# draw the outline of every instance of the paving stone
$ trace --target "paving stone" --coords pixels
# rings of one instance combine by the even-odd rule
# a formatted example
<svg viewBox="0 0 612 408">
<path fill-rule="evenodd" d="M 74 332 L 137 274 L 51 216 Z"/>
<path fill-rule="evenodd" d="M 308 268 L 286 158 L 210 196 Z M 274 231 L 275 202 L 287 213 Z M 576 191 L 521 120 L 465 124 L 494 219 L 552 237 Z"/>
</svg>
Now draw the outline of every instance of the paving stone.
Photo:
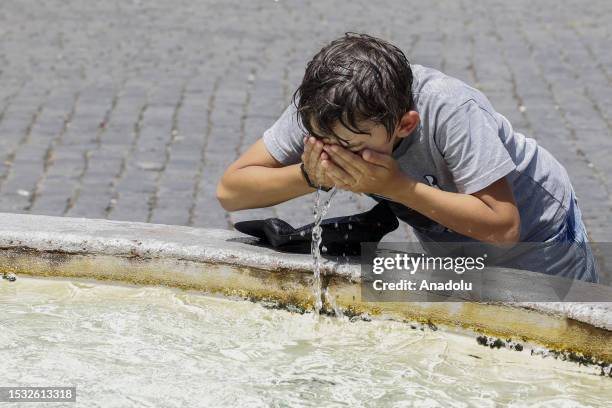
<svg viewBox="0 0 612 408">
<path fill-rule="evenodd" d="M 372 3 L 362 0 L 335 4 L 331 14 L 328 2 L 207 0 L 203 2 L 158 0 L 146 2 L 107 2 L 10 0 L 0 16 L 0 32 L 11 32 L 11 41 L 3 42 L 0 59 L 3 63 L 0 96 L 0 210 L 144 221 L 227 228 L 239 220 L 275 215 L 296 225 L 312 222 L 312 195 L 268 208 L 225 213 L 215 198 L 216 184 L 230 162 L 256 142 L 288 104 L 304 73 L 305 64 L 322 45 L 346 31 L 362 31 L 385 37 L 403 49 L 411 62 L 433 66 L 484 91 L 497 109 L 512 121 L 514 129 L 537 140 L 566 167 L 578 194 L 589 231 L 595 240 L 612 241 L 610 232 L 612 193 L 611 162 L 607 156 L 612 140 L 610 107 L 612 103 L 612 55 L 609 50 L 609 23 L 612 12 L 607 0 L 594 0 L 586 7 L 578 0 L 505 1 L 499 0 L 443 1 L 437 6 L 425 7 L 415 0 Z M 366 211 L 376 203 L 365 196 L 339 195 L 329 214 L 340 215 Z M 403 223 L 384 240 L 415 240 L 410 228 Z M 60 39 L 42 43 L 37 38 Z M 407 24 L 406 15 L 414 15 Z"/>
</svg>

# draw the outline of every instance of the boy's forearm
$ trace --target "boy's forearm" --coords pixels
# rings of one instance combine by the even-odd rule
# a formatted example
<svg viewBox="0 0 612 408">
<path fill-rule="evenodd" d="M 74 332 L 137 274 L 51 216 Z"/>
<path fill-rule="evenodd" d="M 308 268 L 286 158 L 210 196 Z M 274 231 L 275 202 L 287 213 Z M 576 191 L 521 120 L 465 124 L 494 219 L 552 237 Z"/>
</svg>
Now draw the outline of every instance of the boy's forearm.
<svg viewBox="0 0 612 408">
<path fill-rule="evenodd" d="M 513 245 L 513 239 L 509 238 L 511 227 L 502 223 L 495 211 L 477 197 L 471 195 L 444 191 L 438 189 L 416 181 L 407 176 L 403 176 L 386 196 L 392 200 L 405 205 L 413 209 L 444 226 L 460 234 L 470 237 L 479 241 L 486 242 L 502 246 Z"/>
<path fill-rule="evenodd" d="M 226 211 L 236 211 L 245 209 L 267 207 L 316 191 L 308 185 L 302 176 L 299 164 L 276 168 L 259 166 L 248 166 L 225 174 L 217 187 L 217 198 Z"/>
</svg>

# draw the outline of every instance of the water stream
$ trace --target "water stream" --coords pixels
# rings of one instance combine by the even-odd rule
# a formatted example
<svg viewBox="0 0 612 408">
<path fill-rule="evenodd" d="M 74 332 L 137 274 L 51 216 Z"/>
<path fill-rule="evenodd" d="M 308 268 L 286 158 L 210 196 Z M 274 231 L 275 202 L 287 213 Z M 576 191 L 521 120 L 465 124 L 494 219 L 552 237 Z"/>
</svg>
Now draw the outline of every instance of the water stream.
<svg viewBox="0 0 612 408">
<path fill-rule="evenodd" d="M 319 316 L 323 303 L 322 294 L 322 290 L 325 297 L 332 306 L 335 313 L 338 317 L 342 316 L 342 311 L 336 304 L 333 298 L 326 288 L 322 289 L 321 280 L 321 253 L 322 229 L 320 225 L 330 206 L 332 200 L 338 189 L 333 188 L 328 198 L 322 204 L 321 199 L 321 193 L 319 189 L 315 192 L 314 207 L 313 211 L 314 217 L 314 225 L 312 231 L 311 251 L 313 258 L 313 273 L 314 275 L 313 284 L 315 316 Z"/>
</svg>

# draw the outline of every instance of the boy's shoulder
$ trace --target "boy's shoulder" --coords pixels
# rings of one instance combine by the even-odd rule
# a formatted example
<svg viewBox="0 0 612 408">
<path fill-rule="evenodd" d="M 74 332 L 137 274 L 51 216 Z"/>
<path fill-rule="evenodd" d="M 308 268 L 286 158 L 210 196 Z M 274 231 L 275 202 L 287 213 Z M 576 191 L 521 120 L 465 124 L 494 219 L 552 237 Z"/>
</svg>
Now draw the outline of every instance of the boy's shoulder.
<svg viewBox="0 0 612 408">
<path fill-rule="evenodd" d="M 486 96 L 479 90 L 469 85 L 460 79 L 444 73 L 436 69 L 418 64 L 411 64 L 411 68 L 413 73 L 413 80 L 412 91 L 417 110 L 421 113 L 427 113 L 441 115 L 453 112 L 469 101 L 473 101 L 480 107 L 490 113 L 494 113 L 494 108 Z"/>
</svg>

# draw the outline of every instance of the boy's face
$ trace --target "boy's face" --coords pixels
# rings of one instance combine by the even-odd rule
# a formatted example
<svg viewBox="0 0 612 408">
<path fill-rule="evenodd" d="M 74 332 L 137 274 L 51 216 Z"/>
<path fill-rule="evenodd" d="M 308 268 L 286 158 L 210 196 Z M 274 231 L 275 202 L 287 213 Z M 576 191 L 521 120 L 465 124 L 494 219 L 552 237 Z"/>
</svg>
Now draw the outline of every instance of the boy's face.
<svg viewBox="0 0 612 408">
<path fill-rule="evenodd" d="M 359 128 L 371 134 L 359 134 L 351 131 L 342 125 L 339 121 L 334 125 L 333 130 L 337 137 L 333 135 L 322 135 L 318 130 L 316 126 L 311 126 L 318 135 L 323 137 L 316 137 L 327 144 L 337 144 L 342 146 L 355 153 L 360 154 L 363 150 L 368 149 L 384 154 L 391 155 L 394 147 L 400 142 L 402 138 L 408 136 L 414 129 L 418 123 L 419 119 L 417 111 L 409 111 L 404 116 L 400 122 L 393 135 L 389 136 L 385 127 L 381 124 L 377 124 L 369 120 L 358 123 Z"/>
<path fill-rule="evenodd" d="M 351 131 L 338 122 L 334 125 L 333 130 L 336 135 L 325 136 L 319 139 L 326 144 L 337 144 L 355 153 L 359 153 L 367 148 L 381 153 L 390 154 L 393 148 L 393 138 L 389 138 L 386 129 L 381 125 L 377 125 L 368 121 L 359 123 L 359 128 L 371 134 L 358 134 Z"/>
</svg>

